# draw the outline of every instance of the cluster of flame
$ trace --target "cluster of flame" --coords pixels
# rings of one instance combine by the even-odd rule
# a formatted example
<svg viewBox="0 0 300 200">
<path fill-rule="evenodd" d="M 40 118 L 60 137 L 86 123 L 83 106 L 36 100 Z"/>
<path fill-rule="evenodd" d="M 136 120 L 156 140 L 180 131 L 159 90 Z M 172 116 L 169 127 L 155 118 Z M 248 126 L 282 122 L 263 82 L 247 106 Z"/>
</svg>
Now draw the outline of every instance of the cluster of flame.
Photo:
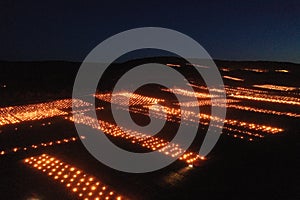
<svg viewBox="0 0 300 200">
<path fill-rule="evenodd" d="M 98 178 L 91 175 L 76 167 L 66 163 L 52 156 L 45 154 L 43 154 L 40 156 L 31 157 L 24 159 L 24 163 L 38 170 L 43 173 L 47 174 L 52 179 L 62 184 L 69 190 L 81 199 L 87 200 L 89 199 L 98 200 L 102 199 L 109 200 L 109 199 L 120 200 L 124 199 L 119 193 L 113 190 L 108 186 L 98 179 Z"/>
</svg>

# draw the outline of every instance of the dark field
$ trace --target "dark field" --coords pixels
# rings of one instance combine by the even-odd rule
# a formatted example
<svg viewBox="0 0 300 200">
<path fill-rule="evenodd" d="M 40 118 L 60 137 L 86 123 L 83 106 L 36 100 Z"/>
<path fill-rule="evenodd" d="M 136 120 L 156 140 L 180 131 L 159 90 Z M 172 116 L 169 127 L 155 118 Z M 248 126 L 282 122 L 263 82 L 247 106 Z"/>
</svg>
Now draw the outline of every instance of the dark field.
<svg viewBox="0 0 300 200">
<path fill-rule="evenodd" d="M 201 112 L 200 122 L 198 116 L 189 116 L 190 122 L 184 126 L 199 125 L 197 137 L 187 152 L 192 152 L 195 160 L 189 164 L 188 159 L 177 160 L 167 167 L 157 171 L 143 174 L 133 174 L 117 171 L 99 162 L 88 153 L 79 139 L 72 117 L 71 103 L 72 86 L 80 63 L 59 62 L 19 63 L 2 62 L 0 77 L 1 108 L 0 135 L 0 187 L 1 199 L 83 199 L 83 197 L 95 200 L 98 195 L 102 199 L 155 199 L 300 199 L 300 153 L 300 131 L 299 127 L 300 111 L 300 65 L 289 63 L 263 62 L 243 62 L 215 61 L 224 79 L 228 102 L 220 102 L 220 106 L 227 106 L 227 116 L 222 135 L 213 150 L 204 158 L 196 157 L 207 128 L 205 116 L 210 116 L 210 107 L 209 98 L 205 97 L 207 90 L 184 62 L 174 58 L 156 58 L 151 61 L 167 64 L 178 64 L 177 70 L 186 74 L 199 96 L 198 101 Z M 104 132 L 111 141 L 122 148 L 136 152 L 149 152 L 152 148 L 146 148 L 140 144 L 155 145 L 146 139 L 138 143 L 134 135 L 127 138 L 121 134 L 117 136 L 118 128 L 114 123 L 110 110 L 110 104 L 108 100 L 112 87 L 121 75 L 133 67 L 150 61 L 145 59 L 116 64 L 110 67 L 96 96 L 97 114 L 101 125 L 106 128 Z M 68 176 L 65 180 L 63 175 L 51 175 L 47 174 L 52 167 L 42 172 L 43 166 L 39 169 L 30 164 L 24 159 L 36 158 L 43 154 L 52 156 L 92 176 L 111 190 L 113 194 L 100 195 L 98 186 L 90 196 L 84 187 L 89 189 L 92 185 L 82 186 L 87 183 L 85 179 L 81 185 L 75 185 Z M 145 105 L 152 104 L 143 99 L 148 96 L 150 100 L 167 99 L 164 107 L 178 109 L 176 98 L 165 88 L 155 85 L 151 85 L 138 92 L 129 110 L 133 119 L 139 124 L 147 124 L 149 107 L 145 109 Z M 180 121 L 175 113 L 168 113 L 169 117 L 163 129 L 153 137 L 168 141 L 174 137 Z M 89 131 L 93 130 L 89 117 L 92 107 L 84 102 L 79 102 L 83 120 L 81 124 Z M 120 100 L 116 103 L 120 112 L 125 112 L 129 109 L 122 102 L 123 92 L 118 93 Z M 180 95 L 185 96 L 184 92 L 174 90 Z M 192 102 L 186 102 L 186 106 L 194 106 Z M 65 174 L 71 177 L 72 171 Z M 157 112 L 155 117 L 160 118 Z M 134 133 L 129 130 L 129 135 Z M 71 185 L 67 186 L 69 180 Z"/>
</svg>

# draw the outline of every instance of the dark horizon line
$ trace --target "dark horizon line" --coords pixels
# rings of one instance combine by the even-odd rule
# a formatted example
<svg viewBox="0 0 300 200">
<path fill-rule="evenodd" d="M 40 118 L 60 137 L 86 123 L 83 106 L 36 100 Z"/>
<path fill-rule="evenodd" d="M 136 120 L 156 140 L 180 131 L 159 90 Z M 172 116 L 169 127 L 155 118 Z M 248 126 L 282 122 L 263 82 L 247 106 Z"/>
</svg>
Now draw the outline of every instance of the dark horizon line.
<svg viewBox="0 0 300 200">
<path fill-rule="evenodd" d="M 290 61 L 286 61 L 270 60 L 246 60 L 232 59 L 234 60 L 228 59 L 211 59 L 215 62 L 253 62 L 257 62 L 276 63 L 283 63 L 287 64 L 300 65 L 300 63 L 298 63 Z M 0 63 L 6 62 L 13 63 L 29 63 L 46 62 L 57 62 L 76 63 L 82 63 L 83 61 L 65 60 L 56 59 L 52 59 L 50 60 L 0 60 Z M 125 63 L 131 61 L 146 59 L 157 58 L 176 58 L 178 57 L 166 56 L 148 56 L 150 57 L 137 58 L 125 60 L 117 63 Z"/>
</svg>

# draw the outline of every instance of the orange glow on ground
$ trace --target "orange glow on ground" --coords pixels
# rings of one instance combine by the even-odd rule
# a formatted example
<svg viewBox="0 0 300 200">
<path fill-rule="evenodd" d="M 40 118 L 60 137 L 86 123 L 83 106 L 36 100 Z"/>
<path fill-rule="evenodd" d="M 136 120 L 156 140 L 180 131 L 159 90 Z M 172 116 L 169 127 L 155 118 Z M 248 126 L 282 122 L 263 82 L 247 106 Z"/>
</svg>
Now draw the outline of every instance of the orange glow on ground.
<svg viewBox="0 0 300 200">
<path fill-rule="evenodd" d="M 42 154 L 44 155 L 27 158 L 22 161 L 26 164 L 46 174 L 51 178 L 63 185 L 71 192 L 76 194 L 80 199 L 119 199 L 117 200 L 125 199 L 118 192 L 114 191 L 97 178 L 91 175 L 86 173 L 82 170 L 68 164 L 67 164 L 56 158 L 46 154 Z M 79 176 L 77 172 L 81 172 Z M 74 179 L 74 174 L 76 176 Z"/>
</svg>

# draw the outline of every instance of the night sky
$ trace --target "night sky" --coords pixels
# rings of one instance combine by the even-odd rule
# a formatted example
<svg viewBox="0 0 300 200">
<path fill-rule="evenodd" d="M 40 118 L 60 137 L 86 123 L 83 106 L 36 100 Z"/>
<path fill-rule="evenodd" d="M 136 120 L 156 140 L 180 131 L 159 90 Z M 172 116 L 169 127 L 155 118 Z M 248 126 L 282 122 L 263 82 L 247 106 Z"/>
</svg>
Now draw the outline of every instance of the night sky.
<svg viewBox="0 0 300 200">
<path fill-rule="evenodd" d="M 82 61 L 92 48 L 109 36 L 128 29 L 147 26 L 155 26 L 169 28 L 185 33 L 199 42 L 209 53 L 215 59 L 238 60 L 262 60 L 300 62 L 300 1 L 277 1 L 218 1 L 153 1 L 131 1 L 127 4 L 122 1 L 75 1 L 49 0 L 37 1 L 28 0 L 24 1 L 0 1 L 0 18 L 1 22 L 0 37 L 0 60 L 59 60 Z"/>
</svg>

